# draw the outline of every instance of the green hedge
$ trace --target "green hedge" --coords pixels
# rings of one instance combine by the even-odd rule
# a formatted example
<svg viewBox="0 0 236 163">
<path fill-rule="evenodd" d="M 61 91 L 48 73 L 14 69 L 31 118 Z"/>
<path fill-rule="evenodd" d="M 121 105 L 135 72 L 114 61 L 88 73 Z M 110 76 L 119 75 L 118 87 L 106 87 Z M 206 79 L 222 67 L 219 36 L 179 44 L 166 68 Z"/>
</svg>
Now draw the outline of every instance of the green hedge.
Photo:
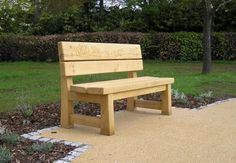
<svg viewBox="0 0 236 163">
<path fill-rule="evenodd" d="M 141 44 L 143 56 L 144 59 L 174 60 L 201 60 L 202 56 L 202 34 L 190 32 L 164 33 L 135 33 L 113 32 L 100 32 L 96 33 L 80 33 L 61 35 L 37 36 L 27 36 L 5 35 L 0 35 L 0 61 L 26 61 L 30 60 L 35 61 L 58 61 L 57 50 L 57 41 L 70 41 L 93 42 L 125 43 L 130 43 Z M 236 33 L 214 33 L 212 36 L 213 43 L 212 44 L 212 58 L 215 60 L 236 60 Z"/>
</svg>

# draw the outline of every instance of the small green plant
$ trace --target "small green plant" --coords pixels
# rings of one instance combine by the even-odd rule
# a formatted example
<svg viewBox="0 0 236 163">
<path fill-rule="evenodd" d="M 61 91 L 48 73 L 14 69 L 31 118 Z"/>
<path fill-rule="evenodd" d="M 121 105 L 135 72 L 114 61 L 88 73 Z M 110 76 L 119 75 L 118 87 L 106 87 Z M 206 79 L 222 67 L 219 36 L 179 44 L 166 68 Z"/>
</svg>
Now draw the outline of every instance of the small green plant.
<svg viewBox="0 0 236 163">
<path fill-rule="evenodd" d="M 25 104 L 18 105 L 18 108 L 21 113 L 24 117 L 30 117 L 33 113 L 33 108 L 30 104 L 24 103 Z"/>
<path fill-rule="evenodd" d="M 204 98 L 209 98 L 213 96 L 213 92 L 211 91 L 207 91 L 209 92 L 202 93 L 198 96 Z"/>
<path fill-rule="evenodd" d="M 20 136 L 18 134 L 9 132 L 7 132 L 1 135 L 0 136 L 0 140 L 1 140 L 6 143 L 10 144 L 14 144 L 18 141 L 20 140 Z"/>
<path fill-rule="evenodd" d="M 194 96 L 194 99 L 200 102 L 204 102 L 204 97 L 198 96 Z"/>
<path fill-rule="evenodd" d="M 1 122 L 0 120 L 0 122 L 0 135 L 4 134 L 6 131 L 5 125 L 4 127 Z"/>
<path fill-rule="evenodd" d="M 19 101 L 18 105 L 17 109 L 18 108 L 22 115 L 26 118 L 26 117 L 30 117 L 33 113 L 33 107 L 27 102 L 28 100 L 27 101 L 27 96 L 25 94 L 21 93 L 21 95 L 17 97 L 18 102 Z"/>
<path fill-rule="evenodd" d="M 183 103 L 187 103 L 188 101 L 187 102 L 187 97 L 183 92 L 179 92 L 179 90 L 177 89 L 172 89 L 172 95 L 174 98 L 175 99 L 178 101 L 179 101 Z"/>
<path fill-rule="evenodd" d="M 25 118 L 28 117 L 30 117 L 33 113 L 33 106 L 28 103 L 28 96 L 22 93 L 17 97 L 18 103 L 17 109 L 18 107 L 18 109 Z"/>
<path fill-rule="evenodd" d="M 1 145 L 0 150 L 0 162 L 2 163 L 6 163 L 10 162 L 12 157 L 10 151 L 10 150 L 5 147 L 2 147 Z"/>
<path fill-rule="evenodd" d="M 47 152 L 51 150 L 53 146 L 53 144 L 51 143 L 44 143 L 40 144 L 36 143 L 34 144 L 30 147 L 29 148 L 28 150 L 30 153 L 35 152 Z"/>
</svg>

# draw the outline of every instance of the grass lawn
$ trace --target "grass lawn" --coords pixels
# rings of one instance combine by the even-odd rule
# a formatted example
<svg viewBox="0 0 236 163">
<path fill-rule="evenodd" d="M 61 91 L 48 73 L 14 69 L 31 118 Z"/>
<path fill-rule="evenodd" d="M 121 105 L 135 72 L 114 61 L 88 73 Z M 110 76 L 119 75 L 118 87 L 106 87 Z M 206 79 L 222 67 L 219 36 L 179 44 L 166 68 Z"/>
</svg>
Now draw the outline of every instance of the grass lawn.
<svg viewBox="0 0 236 163">
<path fill-rule="evenodd" d="M 25 62 L 5 63 L 0 63 L 0 112 L 8 111 L 12 111 L 16 109 L 17 105 L 24 103 L 36 104 L 53 102 L 55 101 L 59 101 L 60 89 L 60 84 L 59 67 L 58 63 Z M 201 75 L 201 62 L 189 62 L 185 63 L 179 62 L 164 62 L 148 60 L 144 62 L 144 71 L 139 73 L 140 76 L 150 75 L 160 77 L 174 77 L 175 81 L 173 88 L 181 91 L 187 94 L 197 94 L 211 90 L 215 96 L 236 96 L 236 61 L 228 62 L 215 62 L 213 65 L 214 70 L 210 75 Z M 126 77 L 126 73 L 118 73 L 116 74 L 104 74 L 100 75 L 80 76 L 74 80 L 78 82 L 86 82 L 90 81 L 103 80 Z"/>
</svg>

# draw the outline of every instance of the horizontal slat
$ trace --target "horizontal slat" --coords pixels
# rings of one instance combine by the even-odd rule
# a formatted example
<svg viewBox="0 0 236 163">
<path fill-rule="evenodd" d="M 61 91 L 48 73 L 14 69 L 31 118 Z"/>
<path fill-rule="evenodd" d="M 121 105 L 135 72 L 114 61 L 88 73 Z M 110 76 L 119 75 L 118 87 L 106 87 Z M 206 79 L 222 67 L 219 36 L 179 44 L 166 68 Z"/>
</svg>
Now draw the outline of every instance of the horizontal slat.
<svg viewBox="0 0 236 163">
<path fill-rule="evenodd" d="M 133 90 L 125 92 L 114 93 L 113 96 L 114 100 L 126 98 L 131 97 L 133 97 L 146 94 L 157 92 L 160 92 L 166 90 L 166 86 L 156 86 L 158 87 L 153 87 L 136 90 Z"/>
<path fill-rule="evenodd" d="M 120 79 L 114 80 L 104 81 L 89 83 L 80 84 L 76 84 L 71 86 L 71 90 L 74 91 L 82 93 L 97 94 L 107 94 L 120 92 L 125 91 L 140 89 L 145 88 L 162 85 L 173 83 L 174 79 L 172 78 L 167 78 L 147 77 L 139 77 L 137 78 Z"/>
<path fill-rule="evenodd" d="M 99 103 L 99 104 L 105 101 L 103 100 L 105 99 L 104 96 L 100 95 L 92 94 L 79 93 L 73 92 L 69 92 L 69 100 L 76 101 L 90 102 Z"/>
<path fill-rule="evenodd" d="M 161 102 L 160 101 L 156 101 L 144 100 L 135 100 L 135 107 L 139 107 L 151 109 L 161 110 Z"/>
<path fill-rule="evenodd" d="M 143 65 L 142 60 L 117 60 L 115 61 L 91 61 L 71 62 L 61 62 L 62 75 L 67 76 L 85 75 L 90 74 L 109 73 L 115 72 L 134 71 L 138 71 L 143 69 Z"/>
<path fill-rule="evenodd" d="M 142 57 L 141 52 L 140 45 L 134 44 L 124 44 L 104 43 L 98 43 L 78 42 L 59 42 L 58 45 L 59 54 L 61 62 L 62 61 L 69 61 L 90 60 L 103 60 L 118 59 L 116 60 L 125 59 L 141 59 Z"/>
<path fill-rule="evenodd" d="M 75 124 L 79 124 L 88 126 L 100 128 L 100 119 L 96 117 L 82 115 L 74 114 L 75 115 L 71 115 L 71 117 L 73 121 Z"/>
</svg>

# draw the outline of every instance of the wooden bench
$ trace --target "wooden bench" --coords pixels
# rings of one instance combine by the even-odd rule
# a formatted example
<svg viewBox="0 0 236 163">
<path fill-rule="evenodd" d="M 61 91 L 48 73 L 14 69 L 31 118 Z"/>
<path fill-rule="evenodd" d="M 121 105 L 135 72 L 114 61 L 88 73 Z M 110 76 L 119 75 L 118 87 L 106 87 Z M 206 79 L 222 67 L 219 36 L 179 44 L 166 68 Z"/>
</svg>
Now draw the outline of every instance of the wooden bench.
<svg viewBox="0 0 236 163">
<path fill-rule="evenodd" d="M 171 114 L 171 84 L 175 80 L 172 78 L 144 77 L 137 77 L 137 71 L 143 70 L 143 64 L 140 45 L 132 44 L 94 43 L 78 42 L 59 42 L 58 44 L 61 74 L 61 127 L 65 128 L 69 128 L 73 127 L 74 123 L 100 128 L 101 130 L 101 134 L 108 135 L 114 134 L 114 110 L 113 101 L 119 99 L 127 98 L 127 111 L 134 111 L 136 107 L 143 107 L 145 108 L 161 110 L 162 114 L 169 115 Z M 128 72 L 128 78 L 124 79 L 94 82 L 90 83 L 78 84 L 73 84 L 73 76 L 106 73 L 111 73 L 114 72 Z M 101 118 L 89 116 L 74 114 L 73 107 L 73 101 L 79 101 L 99 103 L 101 107 Z M 161 102 L 155 101 L 138 100 L 136 96 L 152 93 L 161 91 Z"/>
</svg>

